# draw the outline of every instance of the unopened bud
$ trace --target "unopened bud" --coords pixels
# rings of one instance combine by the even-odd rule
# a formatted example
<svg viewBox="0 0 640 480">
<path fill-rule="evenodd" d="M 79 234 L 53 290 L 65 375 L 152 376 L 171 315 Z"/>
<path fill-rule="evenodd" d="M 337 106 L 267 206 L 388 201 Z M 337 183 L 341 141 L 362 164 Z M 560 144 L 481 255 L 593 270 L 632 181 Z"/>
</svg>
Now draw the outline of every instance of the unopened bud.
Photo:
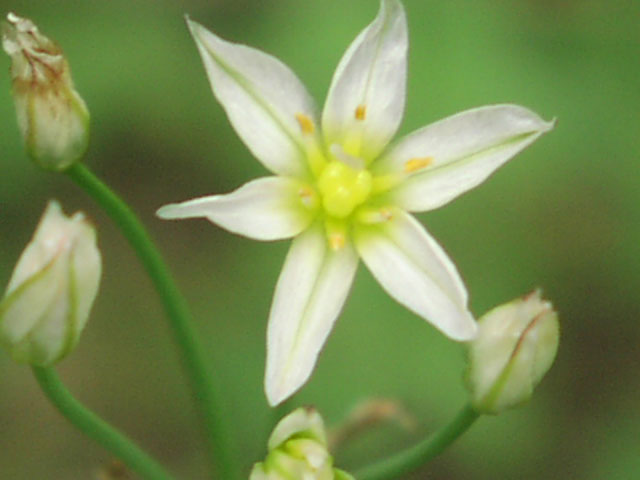
<svg viewBox="0 0 640 480">
<path fill-rule="evenodd" d="M 53 41 L 42 35 L 32 21 L 10 13 L 2 24 L 2 40 L 3 48 L 11 58 L 12 91 L 15 105 L 18 123 L 28 154 L 44 169 L 60 171 L 65 169 L 82 158 L 87 148 L 89 135 L 89 113 L 85 103 L 74 88 L 68 63 L 61 49 Z"/>
<path fill-rule="evenodd" d="M 82 213 L 77 213 L 70 217 L 65 216 L 58 203 L 51 201 L 48 206 L 31 241 L 22 254 L 14 270 L 4 297 L 0 303 L 0 340 L 10 351 L 16 361 L 39 366 L 48 366 L 58 361 L 68 354 L 76 344 L 88 318 L 90 310 L 97 293 L 101 272 L 101 257 L 96 245 L 95 230 L 85 219 Z"/>
<path fill-rule="evenodd" d="M 268 441 L 268 454 L 264 462 L 255 464 L 250 476 L 250 480 L 355 480 L 352 476 L 343 471 L 333 468 L 333 459 L 328 451 L 326 434 L 324 424 L 319 414 L 313 408 L 299 408 L 282 419 L 275 428 Z"/>
<path fill-rule="evenodd" d="M 484 315 L 478 322 L 478 335 L 469 345 L 469 368 L 467 374 L 468 385 L 472 396 L 472 404 L 478 412 L 495 414 L 524 403 L 531 397 L 534 389 L 551 366 L 556 354 L 559 338 L 559 326 L 557 314 L 550 303 L 542 299 L 539 291 L 535 291 L 530 294 L 495 308 Z"/>
</svg>

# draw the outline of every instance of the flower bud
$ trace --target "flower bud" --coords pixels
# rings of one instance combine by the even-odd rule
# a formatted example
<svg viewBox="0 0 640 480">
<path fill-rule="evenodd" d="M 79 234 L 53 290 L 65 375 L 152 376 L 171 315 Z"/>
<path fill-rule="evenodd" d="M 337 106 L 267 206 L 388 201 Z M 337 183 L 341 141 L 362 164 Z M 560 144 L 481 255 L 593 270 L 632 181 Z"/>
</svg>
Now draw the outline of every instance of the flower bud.
<svg viewBox="0 0 640 480">
<path fill-rule="evenodd" d="M 255 464 L 249 480 L 354 480 L 352 476 L 345 472 L 333 468 L 333 460 L 328 451 L 326 433 L 322 419 L 315 409 L 309 408 L 299 408 L 282 419 L 274 429 L 268 441 L 268 454 L 264 462 Z"/>
<path fill-rule="evenodd" d="M 559 338 L 559 326 L 557 314 L 550 303 L 541 299 L 540 291 L 535 291 L 527 295 L 495 308 L 484 315 L 478 322 L 478 335 L 469 345 L 469 366 L 467 374 L 467 381 L 472 397 L 472 404 L 478 412 L 495 414 L 519 405 L 528 400 L 532 394 L 534 389 L 551 366 L 556 354 Z"/>
<path fill-rule="evenodd" d="M 42 35 L 31 21 L 9 12 L 6 22 L 2 23 L 2 40 L 3 48 L 11 58 L 12 90 L 19 128 L 22 134 L 28 154 L 44 169 L 60 171 L 65 169 L 82 158 L 87 148 L 89 133 L 89 113 L 85 103 L 75 90 L 71 77 L 68 63 L 62 51 L 53 41 Z"/>
<path fill-rule="evenodd" d="M 97 293 L 101 272 L 101 257 L 96 245 L 95 230 L 79 212 L 70 217 L 66 217 L 57 202 L 51 201 L 48 206 L 31 241 L 22 254 L 14 270 L 4 297 L 0 303 L 0 340 L 10 351 L 16 361 L 39 366 L 49 366 L 67 355 L 76 344 L 88 318 L 91 307 Z"/>
</svg>

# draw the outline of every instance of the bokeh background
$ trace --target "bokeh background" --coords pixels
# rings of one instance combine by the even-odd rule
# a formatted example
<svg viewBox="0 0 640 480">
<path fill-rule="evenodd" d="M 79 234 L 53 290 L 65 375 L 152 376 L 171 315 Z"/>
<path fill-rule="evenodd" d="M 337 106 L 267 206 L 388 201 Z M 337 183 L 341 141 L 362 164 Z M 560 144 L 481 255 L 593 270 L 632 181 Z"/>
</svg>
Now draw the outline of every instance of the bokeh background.
<svg viewBox="0 0 640 480">
<path fill-rule="evenodd" d="M 640 479 L 640 272 L 640 167 L 640 1 L 626 0 L 405 0 L 410 30 L 408 102 L 401 134 L 440 118 L 474 106 L 506 102 L 519 103 L 558 121 L 557 127 L 478 188 L 440 210 L 419 216 L 456 262 L 470 291 L 472 311 L 477 314 L 540 286 L 556 306 L 562 320 L 562 340 L 557 361 L 528 406 L 499 416 L 483 418 L 452 448 L 412 478 L 455 479 Z M 274 419 L 262 392 L 266 319 L 274 285 L 288 246 L 286 242 L 262 244 L 234 236 L 204 221 L 160 222 L 153 213 L 162 204 L 215 192 L 226 192 L 266 172 L 239 141 L 211 94 L 200 60 L 182 19 L 185 12 L 226 38 L 252 45 L 278 56 L 295 70 L 322 106 L 333 70 L 347 45 L 377 13 L 377 0 L 120 0 L 100 1 L 0 0 L 0 12 L 12 11 L 35 20 L 68 53 L 77 86 L 92 112 L 92 139 L 86 163 L 130 202 L 159 244 L 191 304 L 199 330 L 225 397 L 224 410 L 232 429 L 230 441 L 246 469 L 265 454 L 265 438 Z M 143 444 L 182 479 L 206 479 L 206 461 L 200 429 L 159 302 L 138 262 L 111 222 L 66 176 L 40 172 L 24 155 L 15 121 L 8 73 L 0 77 L 0 284 L 5 285 L 49 198 L 58 198 L 67 211 L 85 210 L 98 226 L 105 265 L 102 287 L 89 324 L 75 353 L 59 365 L 59 372 L 76 396 Z M 445 423 L 465 402 L 463 349 L 392 301 L 361 266 L 349 300 L 310 381 L 291 405 L 316 404 L 331 426 L 339 425 L 359 402 L 373 397 L 397 400 L 413 418 L 412 429 L 391 420 L 346 441 L 336 451 L 336 464 L 349 471 L 408 445 Z M 71 428 L 42 397 L 27 367 L 14 365 L 5 351 L 0 356 L 0 479 L 94 479 L 110 455 Z M 9 59 L 0 56 L 0 71 L 8 71 Z"/>
</svg>

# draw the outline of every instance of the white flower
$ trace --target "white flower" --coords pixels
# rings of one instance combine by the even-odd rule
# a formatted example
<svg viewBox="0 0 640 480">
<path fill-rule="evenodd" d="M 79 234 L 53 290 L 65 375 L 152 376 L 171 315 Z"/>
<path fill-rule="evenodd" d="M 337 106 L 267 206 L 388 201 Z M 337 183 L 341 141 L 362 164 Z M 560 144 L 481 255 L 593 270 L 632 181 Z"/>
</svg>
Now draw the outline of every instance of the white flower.
<svg viewBox="0 0 640 480">
<path fill-rule="evenodd" d="M 73 84 L 68 63 L 60 47 L 39 32 L 38 28 L 28 19 L 9 13 L 6 21 L 2 25 L 2 38 L 3 48 L 11 58 L 12 90 L 19 127 L 29 154 L 41 167 L 52 170 L 64 170 L 80 159 L 87 149 L 89 137 L 89 113 L 85 103 L 76 91 Z"/>
<path fill-rule="evenodd" d="M 96 244 L 95 230 L 85 219 L 83 214 L 79 212 L 70 217 L 65 216 L 58 203 L 51 201 L 40 222 L 32 240 L 22 254 L 14 270 L 4 297 L 0 303 L 0 340 L 11 352 L 16 361 L 41 366 L 54 364 L 70 352 L 76 344 L 88 318 L 90 310 L 97 293 L 101 274 L 101 256 Z"/>
<path fill-rule="evenodd" d="M 455 340 L 468 341 L 476 335 L 476 324 L 467 307 L 467 292 L 451 259 L 410 213 L 434 210 L 482 182 L 495 170 L 553 126 L 529 110 L 515 105 L 497 105 L 468 110 L 417 130 L 389 145 L 400 123 L 404 111 L 408 40 L 405 12 L 399 0 L 383 0 L 377 18 L 355 39 L 337 66 L 321 118 L 300 80 L 278 59 L 249 47 L 226 42 L 191 20 L 187 20 L 205 66 L 213 91 L 239 135 L 258 160 L 276 175 L 251 181 L 230 194 L 209 196 L 162 207 L 157 214 L 166 219 L 204 217 L 230 231 L 259 240 L 294 239 L 277 284 L 268 325 L 265 389 L 270 405 L 278 404 L 300 388 L 310 375 L 318 355 L 342 307 L 354 277 L 359 256 L 389 295 Z"/>
</svg>

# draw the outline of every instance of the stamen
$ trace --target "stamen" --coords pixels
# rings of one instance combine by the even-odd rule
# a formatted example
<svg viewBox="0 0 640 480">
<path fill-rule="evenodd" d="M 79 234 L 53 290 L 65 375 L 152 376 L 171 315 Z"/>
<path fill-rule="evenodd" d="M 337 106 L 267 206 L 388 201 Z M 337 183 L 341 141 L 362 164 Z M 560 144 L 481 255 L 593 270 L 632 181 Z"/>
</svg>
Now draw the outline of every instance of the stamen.
<svg viewBox="0 0 640 480">
<path fill-rule="evenodd" d="M 346 243 L 346 236 L 340 233 L 333 233 L 331 234 L 330 234 L 328 239 L 330 248 L 334 251 L 340 250 L 340 249 L 344 247 Z"/>
<path fill-rule="evenodd" d="M 347 134 L 344 139 L 342 143 L 342 147 L 344 152 L 354 157 L 359 157 L 362 149 L 362 141 L 363 141 L 361 132 L 357 132 L 360 129 L 354 128 L 354 130 Z"/>
<path fill-rule="evenodd" d="M 307 186 L 303 186 L 298 190 L 298 194 L 304 206 L 311 209 L 315 206 L 316 202 L 315 196 L 315 192 L 311 188 Z"/>
<path fill-rule="evenodd" d="M 340 145 L 336 144 L 332 144 L 329 149 L 331 154 L 339 161 L 344 164 L 356 170 L 363 170 L 365 166 L 365 162 L 361 158 L 347 154 L 344 150 Z"/>
<path fill-rule="evenodd" d="M 298 123 L 303 134 L 310 134 L 314 133 L 315 128 L 312 119 L 308 115 L 301 113 L 296 113 L 295 117 Z"/>
<path fill-rule="evenodd" d="M 358 105 L 355 111 L 355 117 L 356 119 L 361 121 L 365 120 L 366 116 L 366 105 L 360 104 L 362 105 Z"/>
<path fill-rule="evenodd" d="M 357 218 L 361 223 L 370 224 L 377 224 L 384 223 L 391 220 L 393 217 L 393 212 L 391 208 L 387 207 L 383 207 L 378 209 L 364 208 L 360 209 L 357 213 Z"/>
<path fill-rule="evenodd" d="M 400 174 L 390 174 L 386 175 L 382 175 L 374 177 L 373 180 L 372 192 L 376 194 L 382 193 L 390 190 L 400 184 L 405 180 L 404 176 Z"/>
<path fill-rule="evenodd" d="M 314 176 L 320 175 L 326 163 L 324 155 L 319 146 L 316 137 L 313 135 L 315 131 L 315 126 L 312 118 L 304 113 L 296 113 L 295 118 L 304 137 L 302 140 L 303 147 L 306 151 L 308 164 Z"/>
<path fill-rule="evenodd" d="M 335 219 L 327 218 L 325 222 L 325 229 L 329 246 L 334 251 L 339 250 L 345 246 L 347 241 L 347 232 L 346 225 L 343 221 Z"/>
<path fill-rule="evenodd" d="M 412 173 L 427 167 L 433 163 L 434 161 L 433 157 L 419 157 L 415 158 L 412 158 L 405 162 L 404 169 L 405 173 Z"/>
<path fill-rule="evenodd" d="M 319 176 L 325 167 L 327 162 L 322 152 L 313 138 L 308 138 L 307 147 L 307 156 L 308 164 L 310 165 L 312 172 L 315 177 Z"/>
</svg>

